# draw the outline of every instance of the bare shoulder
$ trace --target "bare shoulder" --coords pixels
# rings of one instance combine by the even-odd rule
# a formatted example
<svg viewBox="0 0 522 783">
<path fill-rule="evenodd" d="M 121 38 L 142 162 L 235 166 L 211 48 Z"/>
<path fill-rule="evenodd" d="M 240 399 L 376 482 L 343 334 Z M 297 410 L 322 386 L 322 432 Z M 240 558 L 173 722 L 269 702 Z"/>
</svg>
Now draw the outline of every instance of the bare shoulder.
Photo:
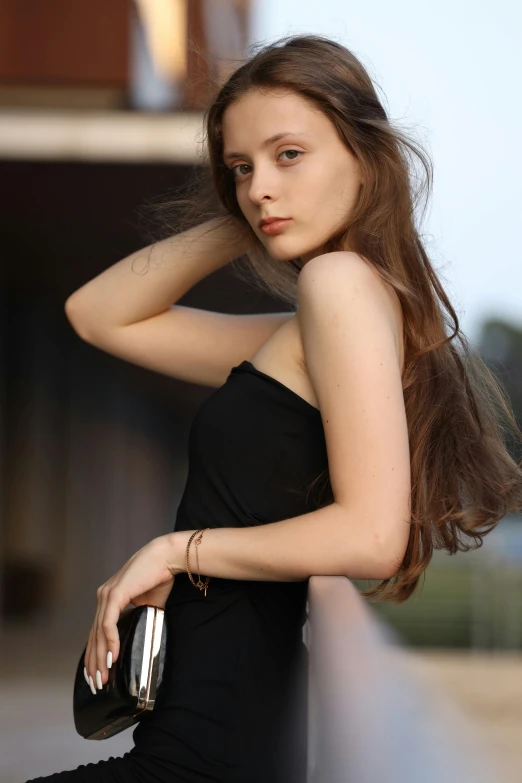
<svg viewBox="0 0 522 783">
<path fill-rule="evenodd" d="M 335 322 L 335 308 L 350 307 L 355 297 L 366 299 L 379 309 L 387 318 L 393 331 L 401 368 L 404 362 L 403 325 L 403 311 L 398 295 L 391 285 L 381 277 L 376 268 L 363 256 L 353 251 L 337 251 L 316 256 L 305 264 L 298 277 L 297 290 L 299 322 L 301 327 L 306 328 L 306 320 L 312 318 L 312 313 L 320 309 L 326 314 L 332 314 Z"/>
<path fill-rule="evenodd" d="M 369 293 L 389 301 L 399 300 L 393 288 L 380 276 L 377 270 L 363 255 L 350 251 L 337 251 L 317 256 L 305 264 L 298 277 L 298 290 L 306 296 L 313 295 L 313 290 L 320 286 L 321 291 L 335 296 L 339 286 L 346 290 L 354 290 L 363 286 Z"/>
</svg>

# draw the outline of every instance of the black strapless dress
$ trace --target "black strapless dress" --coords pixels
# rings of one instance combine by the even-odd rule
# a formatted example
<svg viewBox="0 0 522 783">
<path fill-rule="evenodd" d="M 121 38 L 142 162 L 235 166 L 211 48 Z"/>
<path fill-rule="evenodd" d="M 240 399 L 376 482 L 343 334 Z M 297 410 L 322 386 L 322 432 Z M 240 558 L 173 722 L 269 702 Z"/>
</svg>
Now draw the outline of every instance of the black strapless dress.
<svg viewBox="0 0 522 783">
<path fill-rule="evenodd" d="M 53 783 L 291 783 L 305 783 L 307 762 L 307 649 L 303 641 L 308 581 L 290 582 L 249 581 L 211 578 L 206 597 L 183 573 L 177 575 L 165 608 L 170 642 L 167 653 L 164 680 L 154 708 L 133 730 L 134 748 L 120 757 L 80 766 L 75 769 L 32 780 Z M 261 525 L 304 514 L 322 505 L 317 488 L 306 494 L 309 483 L 329 466 L 320 411 L 283 384 L 245 361 L 232 369 L 224 385 L 210 395 L 194 417 L 189 436 L 189 467 L 186 485 L 177 512 L 175 530 Z"/>
</svg>

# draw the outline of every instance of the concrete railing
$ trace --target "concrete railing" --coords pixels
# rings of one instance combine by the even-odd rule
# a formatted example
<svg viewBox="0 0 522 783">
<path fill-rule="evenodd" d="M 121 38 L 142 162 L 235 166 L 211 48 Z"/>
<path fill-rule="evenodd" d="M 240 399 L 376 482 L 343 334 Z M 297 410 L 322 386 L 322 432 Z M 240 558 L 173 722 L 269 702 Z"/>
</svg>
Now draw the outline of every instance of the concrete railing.
<svg viewBox="0 0 522 783">
<path fill-rule="evenodd" d="M 496 778 L 488 750 L 477 746 L 477 742 L 464 718 L 446 694 L 439 692 L 412 667 L 410 655 L 400 644 L 390 629 L 380 620 L 350 581 L 343 577 L 315 576 L 309 579 L 308 606 L 308 621 L 305 627 L 305 639 L 309 652 L 309 712 L 308 783 L 422 783 L 489 783 Z"/>
</svg>

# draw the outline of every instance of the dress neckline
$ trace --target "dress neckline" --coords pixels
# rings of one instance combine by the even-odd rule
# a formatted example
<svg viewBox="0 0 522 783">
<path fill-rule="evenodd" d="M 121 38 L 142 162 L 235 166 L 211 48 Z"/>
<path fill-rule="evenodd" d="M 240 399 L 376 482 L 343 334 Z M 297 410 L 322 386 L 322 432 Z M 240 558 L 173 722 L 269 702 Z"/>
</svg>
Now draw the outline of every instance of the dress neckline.
<svg viewBox="0 0 522 783">
<path fill-rule="evenodd" d="M 249 360 L 245 360 L 232 369 L 243 369 L 250 370 L 259 377 L 263 378 L 283 389 L 290 394 L 309 410 L 317 415 L 321 414 L 320 409 L 315 406 L 289 387 L 287 386 L 277 379 L 260 370 Z"/>
</svg>

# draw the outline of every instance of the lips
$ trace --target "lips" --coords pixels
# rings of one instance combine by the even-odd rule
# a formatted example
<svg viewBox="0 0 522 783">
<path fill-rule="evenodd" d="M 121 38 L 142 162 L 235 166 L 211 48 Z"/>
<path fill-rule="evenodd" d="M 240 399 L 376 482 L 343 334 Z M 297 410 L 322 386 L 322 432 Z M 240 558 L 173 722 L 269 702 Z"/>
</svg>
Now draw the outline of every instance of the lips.
<svg viewBox="0 0 522 783">
<path fill-rule="evenodd" d="M 268 225 L 268 224 L 273 222 L 282 220 L 286 220 L 286 218 L 282 217 L 275 216 L 271 216 L 260 220 L 259 226 L 261 227 L 264 225 Z"/>
<path fill-rule="evenodd" d="M 274 218 L 261 224 L 260 229 L 266 234 L 274 234 L 278 233 L 283 230 L 288 226 L 292 219 L 278 218 Z"/>
</svg>

